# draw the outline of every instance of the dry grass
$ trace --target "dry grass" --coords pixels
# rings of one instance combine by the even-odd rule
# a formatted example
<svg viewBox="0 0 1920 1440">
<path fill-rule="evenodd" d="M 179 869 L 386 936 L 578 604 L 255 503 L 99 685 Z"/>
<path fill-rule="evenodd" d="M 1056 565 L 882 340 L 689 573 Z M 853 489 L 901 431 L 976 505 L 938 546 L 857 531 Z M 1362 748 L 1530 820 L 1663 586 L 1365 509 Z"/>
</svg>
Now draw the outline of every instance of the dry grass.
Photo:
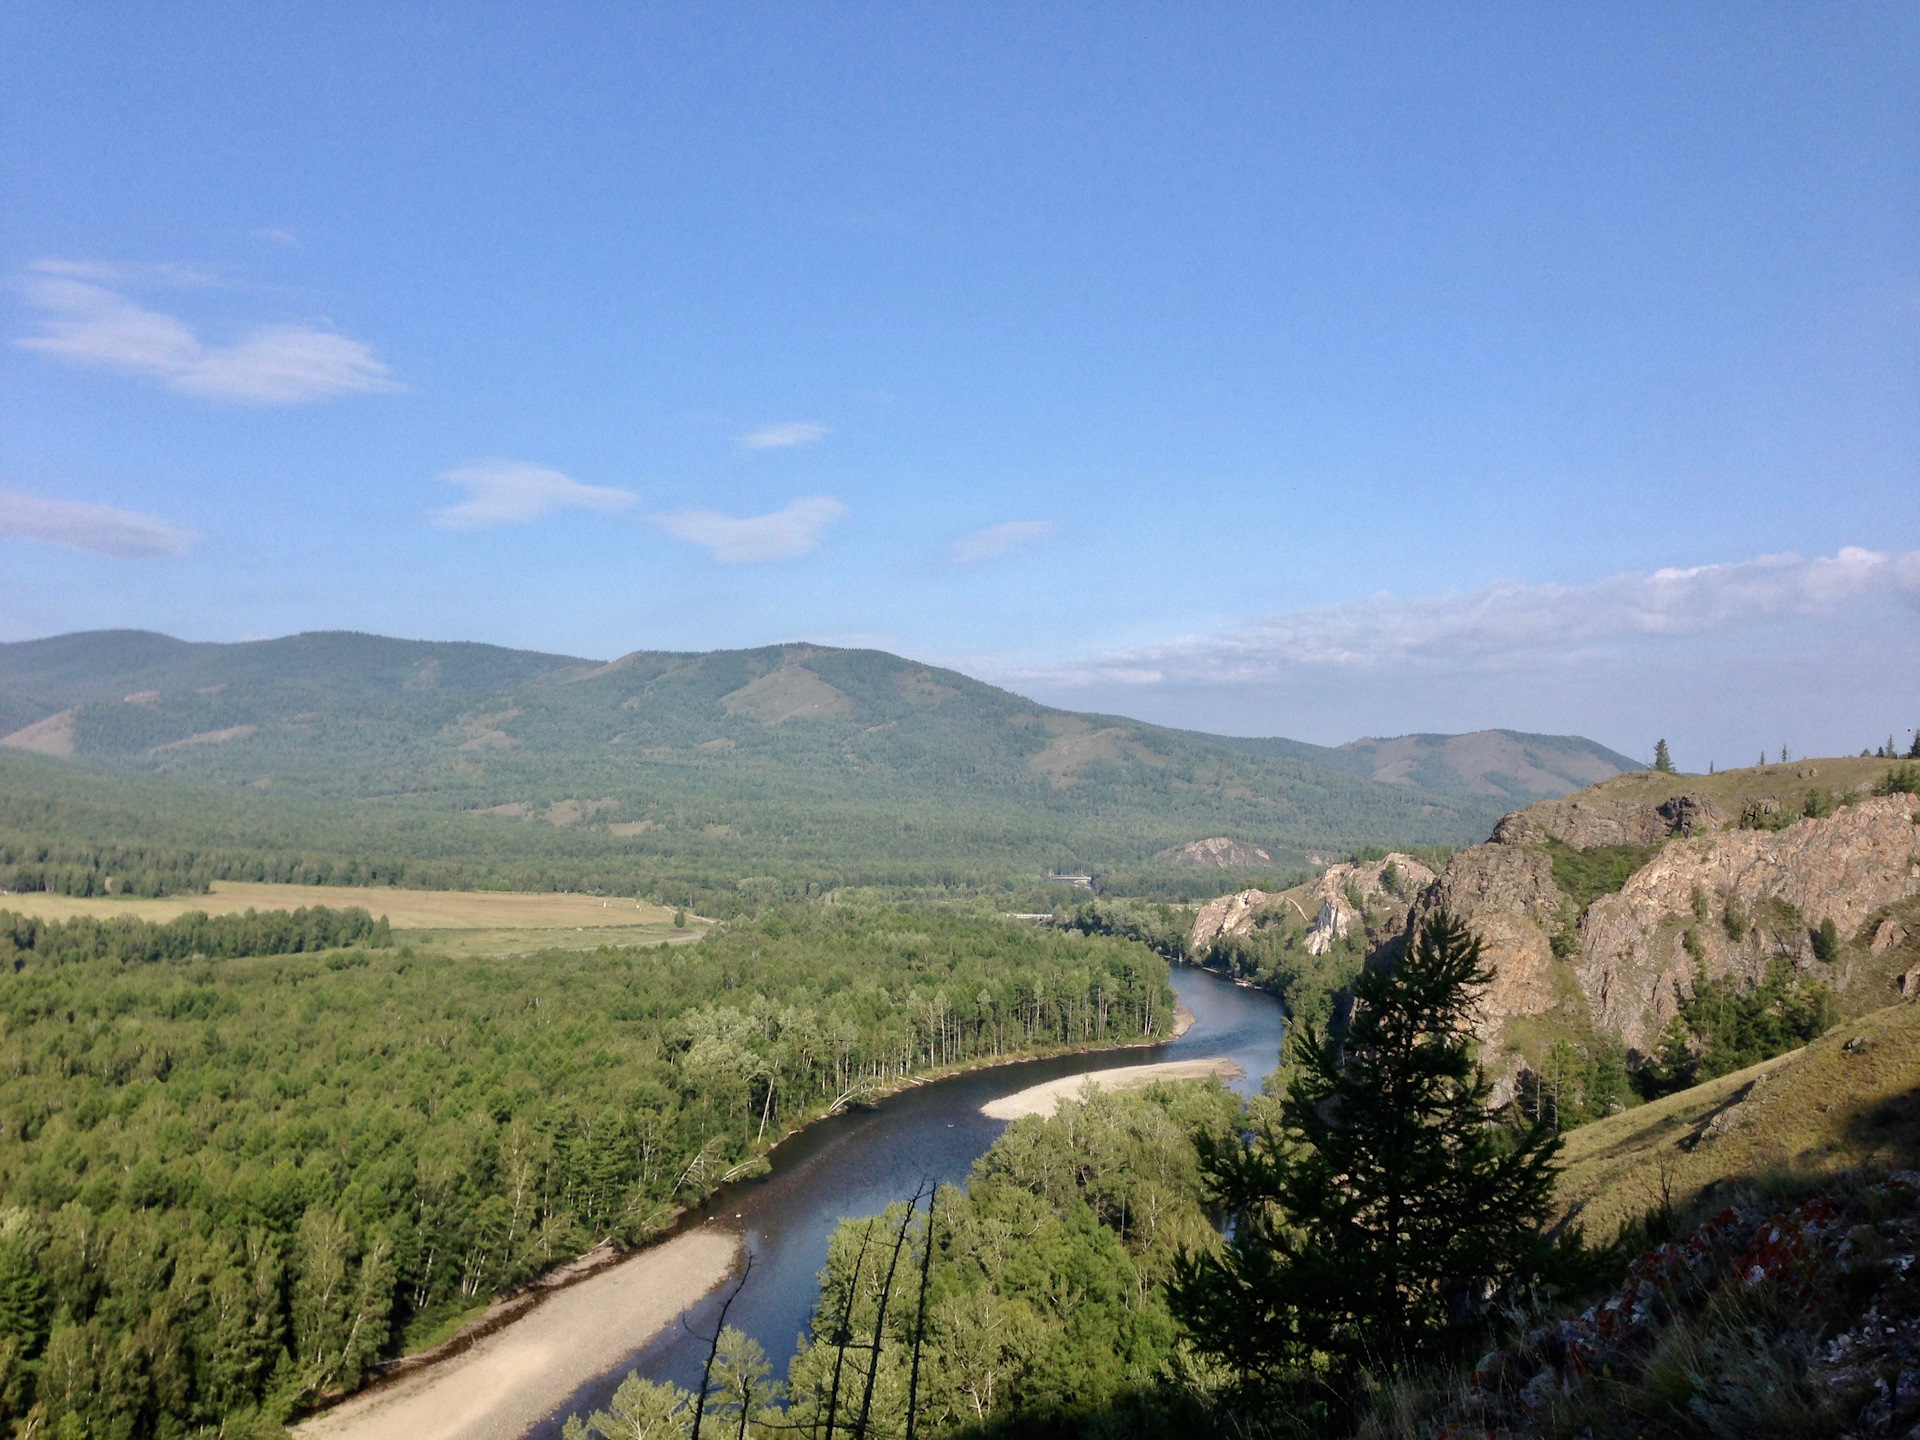
<svg viewBox="0 0 1920 1440">
<path fill-rule="evenodd" d="M 1920 1154 L 1920 1005 L 1901 1004 L 1862 1015 L 1800 1050 L 1569 1132 L 1559 1202 L 1593 1240 L 1604 1241 L 1665 1197 L 1684 1205 L 1716 1182 L 1770 1172 L 1816 1174 L 1845 1168 L 1905 1166 Z"/>
<path fill-rule="evenodd" d="M 1712 775 L 1667 774 L 1649 770 L 1633 771 L 1604 781 L 1578 793 L 1586 801 L 1608 800 L 1657 805 L 1675 795 L 1686 793 L 1707 795 L 1730 817 L 1737 818 L 1746 801 L 1787 796 L 1803 797 L 1809 788 L 1828 792 L 1867 791 L 1900 761 L 1855 757 L 1824 757 L 1722 771 Z"/>
<path fill-rule="evenodd" d="M 42 893 L 0 895 L 0 907 L 44 919 L 129 916 L 162 922 L 194 910 L 214 914 L 320 906 L 336 908 L 359 906 L 387 918 L 395 930 L 544 931 L 636 926 L 659 931 L 657 939 L 672 934 L 672 909 L 630 899 L 575 894 L 478 891 L 433 891 L 386 888 L 214 882 L 212 894 L 159 899 L 81 898 Z"/>
</svg>

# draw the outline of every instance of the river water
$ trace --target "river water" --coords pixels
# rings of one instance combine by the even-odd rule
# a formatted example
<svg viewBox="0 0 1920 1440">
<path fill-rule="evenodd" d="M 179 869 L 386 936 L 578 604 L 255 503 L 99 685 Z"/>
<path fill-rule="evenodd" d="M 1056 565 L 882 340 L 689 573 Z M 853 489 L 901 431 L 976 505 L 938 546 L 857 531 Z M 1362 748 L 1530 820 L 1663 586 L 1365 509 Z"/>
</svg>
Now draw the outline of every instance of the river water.
<svg viewBox="0 0 1920 1440">
<path fill-rule="evenodd" d="M 774 1150 L 770 1174 L 722 1189 L 678 1228 L 720 1224 L 741 1232 L 753 1261 L 747 1283 L 733 1301 L 726 1318 L 765 1348 L 776 1377 L 781 1377 L 810 1318 L 831 1235 L 842 1218 L 874 1215 L 928 1183 L 960 1183 L 1008 1124 L 982 1116 L 981 1105 L 1039 1083 L 1090 1070 L 1225 1056 L 1246 1071 L 1234 1088 L 1252 1094 L 1277 1063 L 1283 1028 L 1282 1010 L 1272 997 L 1189 966 L 1175 966 L 1171 984 L 1196 1021 L 1181 1038 L 1165 1045 L 1018 1063 L 959 1075 L 905 1091 L 873 1106 L 812 1124 Z M 685 1312 L 681 1320 L 576 1393 L 567 1405 L 529 1432 L 530 1440 L 557 1440 L 566 1415 L 604 1406 L 619 1382 L 632 1370 L 692 1388 L 698 1384 L 723 1298 L 735 1287 L 732 1280 Z"/>
</svg>

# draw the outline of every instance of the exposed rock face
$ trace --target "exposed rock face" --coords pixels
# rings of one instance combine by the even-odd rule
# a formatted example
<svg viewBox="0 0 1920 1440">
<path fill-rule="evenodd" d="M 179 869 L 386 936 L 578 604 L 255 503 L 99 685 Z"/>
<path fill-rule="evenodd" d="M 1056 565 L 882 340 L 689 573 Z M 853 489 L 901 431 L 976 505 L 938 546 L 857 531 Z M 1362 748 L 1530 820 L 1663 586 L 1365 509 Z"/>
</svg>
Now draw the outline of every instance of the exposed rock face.
<svg viewBox="0 0 1920 1440">
<path fill-rule="evenodd" d="M 1729 819 L 1704 796 L 1678 795 L 1659 805 L 1592 804 L 1584 797 L 1545 802 L 1503 819 L 1491 843 L 1459 853 L 1413 908 L 1408 928 L 1438 909 L 1446 908 L 1477 932 L 1494 978 L 1484 998 L 1478 1033 L 1496 1047 L 1508 1042 L 1513 1021 L 1556 1013 L 1582 1029 L 1586 1024 L 1644 1054 L 1653 1048 L 1697 974 L 1758 980 L 1776 955 L 1823 976 L 1829 968 L 1814 959 L 1809 931 L 1830 917 L 1843 938 L 1858 936 L 1870 914 L 1920 892 L 1916 797 L 1898 794 L 1848 804 L 1827 818 L 1800 820 L 1780 831 L 1728 829 Z M 1578 925 L 1577 950 L 1556 958 L 1551 938 L 1570 919 L 1543 842 L 1550 836 L 1578 846 L 1665 843 L 1617 892 L 1595 899 Z M 1874 933 L 1875 954 L 1905 942 L 1905 926 L 1888 919 Z"/>
<path fill-rule="evenodd" d="M 1409 931 L 1437 910 L 1448 910 L 1477 934 L 1494 979 L 1482 996 L 1476 1031 L 1484 1043 L 1498 1041 L 1511 1018 L 1547 1012 L 1568 989 L 1565 963 L 1553 957 L 1550 934 L 1558 925 L 1563 896 L 1553 880 L 1551 857 L 1544 851 L 1529 845 L 1495 843 L 1469 849 L 1454 856 L 1438 882 L 1421 895 L 1410 916 Z"/>
<path fill-rule="evenodd" d="M 1271 864 L 1271 856 L 1264 849 L 1235 841 L 1227 837 L 1213 837 L 1158 852 L 1152 858 L 1159 863 L 1176 866 L 1203 868 L 1247 868 Z"/>
<path fill-rule="evenodd" d="M 1674 834 L 1684 820 L 1689 834 L 1710 814 L 1717 814 L 1710 801 L 1698 796 L 1676 796 L 1660 805 L 1634 803 L 1580 793 L 1562 800 L 1545 801 L 1503 818 L 1494 831 L 1494 843 L 1512 844 L 1537 843 L 1551 836 L 1579 849 L 1601 846 L 1657 844 Z"/>
<path fill-rule="evenodd" d="M 1900 795 L 1865 800 L 1824 819 L 1804 819 L 1780 831 L 1731 830 L 1706 838 L 1669 844 L 1618 893 L 1595 900 L 1582 923 L 1578 979 L 1599 1028 L 1644 1051 L 1655 1043 L 1691 982 L 1696 963 L 1683 946 L 1689 928 L 1705 974 L 1758 980 L 1772 957 L 1781 954 L 1816 972 L 1825 969 L 1813 959 L 1807 931 L 1830 917 L 1843 937 L 1855 936 L 1870 913 L 1920 890 L 1920 865 L 1916 865 L 1915 797 Z M 1729 902 L 1745 915 L 1758 915 L 1769 901 L 1785 901 L 1806 922 L 1791 937 L 1756 925 L 1738 942 L 1731 937 L 1725 919 Z M 1695 920 L 1696 889 L 1709 913 Z"/>
<path fill-rule="evenodd" d="M 1189 938 L 1189 954 L 1200 957 L 1218 938 L 1227 935 L 1244 935 L 1252 930 L 1260 913 L 1287 903 L 1281 895 L 1267 893 L 1256 888 L 1221 897 L 1201 906 Z"/>
<path fill-rule="evenodd" d="M 1432 869 L 1411 856 L 1395 852 L 1378 861 L 1334 864 L 1308 886 L 1278 895 L 1252 889 L 1212 900 L 1200 909 L 1190 936 L 1189 953 L 1199 956 L 1221 936 L 1251 933 L 1263 913 L 1278 909 L 1290 909 L 1309 925 L 1307 943 L 1310 953 L 1325 954 L 1339 938 L 1358 933 L 1397 935 L 1404 927 L 1407 909 L 1436 878 Z M 1360 897 L 1363 906 L 1375 913 L 1374 925 L 1351 901 L 1349 888 Z"/>
</svg>

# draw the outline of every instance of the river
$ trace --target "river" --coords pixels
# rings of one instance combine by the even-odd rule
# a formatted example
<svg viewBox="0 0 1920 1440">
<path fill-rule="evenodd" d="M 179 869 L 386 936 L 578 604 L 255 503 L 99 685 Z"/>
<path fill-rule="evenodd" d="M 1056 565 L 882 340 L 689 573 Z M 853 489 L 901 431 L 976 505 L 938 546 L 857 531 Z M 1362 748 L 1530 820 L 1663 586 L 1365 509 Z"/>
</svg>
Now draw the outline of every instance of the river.
<svg viewBox="0 0 1920 1440">
<path fill-rule="evenodd" d="M 726 1318 L 764 1347 L 777 1376 L 782 1376 L 811 1315 L 830 1236 L 842 1218 L 876 1214 L 930 1181 L 958 1184 L 1008 1123 L 982 1116 L 980 1106 L 1038 1083 L 1081 1072 L 1165 1061 L 1226 1057 L 1245 1070 L 1235 1088 L 1252 1094 L 1277 1062 L 1284 1024 L 1280 1007 L 1271 996 L 1188 966 L 1175 966 L 1171 983 L 1195 1021 L 1182 1037 L 1162 1046 L 1058 1057 L 963 1074 L 904 1091 L 873 1106 L 812 1124 L 774 1150 L 770 1174 L 723 1189 L 678 1227 L 725 1226 L 743 1235 L 752 1270 Z M 680 1321 L 578 1390 L 564 1407 L 528 1432 L 532 1440 L 558 1440 L 566 1415 L 604 1406 L 617 1384 L 632 1370 L 691 1388 L 698 1383 L 722 1300 L 734 1288 L 731 1280 L 685 1312 Z"/>
</svg>

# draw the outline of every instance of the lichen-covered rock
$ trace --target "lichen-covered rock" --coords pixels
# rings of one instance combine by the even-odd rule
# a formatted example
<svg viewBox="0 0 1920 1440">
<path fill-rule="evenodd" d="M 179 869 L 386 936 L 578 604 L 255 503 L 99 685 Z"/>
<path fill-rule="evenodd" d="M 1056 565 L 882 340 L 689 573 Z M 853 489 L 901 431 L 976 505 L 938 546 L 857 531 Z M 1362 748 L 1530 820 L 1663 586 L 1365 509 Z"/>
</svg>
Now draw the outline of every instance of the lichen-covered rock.
<svg viewBox="0 0 1920 1440">
<path fill-rule="evenodd" d="M 1865 800 L 1822 819 L 1803 819 L 1780 831 L 1738 830 L 1669 843 L 1617 893 L 1595 900 L 1581 923 L 1576 975 L 1598 1028 L 1643 1051 L 1654 1045 L 1697 973 L 1759 980 L 1771 958 L 1782 954 L 1816 973 L 1825 969 L 1813 959 L 1808 932 L 1830 917 L 1843 938 L 1857 934 L 1869 914 L 1920 890 L 1920 865 L 1916 865 L 1915 796 L 1898 795 Z M 1785 902 L 1804 922 L 1794 934 L 1753 923 L 1736 939 L 1740 924 L 1728 924 L 1729 904 L 1740 917 L 1792 915 L 1774 902 Z"/>
</svg>

